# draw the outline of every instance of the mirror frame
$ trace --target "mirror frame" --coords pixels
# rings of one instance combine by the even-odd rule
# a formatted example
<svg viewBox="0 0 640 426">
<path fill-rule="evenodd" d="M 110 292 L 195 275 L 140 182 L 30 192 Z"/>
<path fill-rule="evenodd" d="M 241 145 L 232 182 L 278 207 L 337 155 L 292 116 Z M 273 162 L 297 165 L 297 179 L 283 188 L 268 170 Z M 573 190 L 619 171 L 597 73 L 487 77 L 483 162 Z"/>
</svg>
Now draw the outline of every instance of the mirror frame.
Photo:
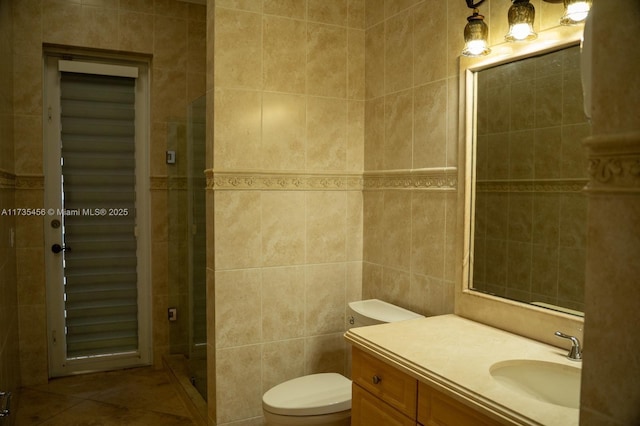
<svg viewBox="0 0 640 426">
<path fill-rule="evenodd" d="M 555 346 L 566 347 L 566 343 L 554 336 L 554 332 L 559 330 L 582 339 L 584 319 L 585 318 L 475 291 L 470 288 L 470 269 L 472 265 L 472 226 L 474 218 L 471 201 L 475 188 L 473 178 L 473 157 L 475 153 L 475 121 L 476 115 L 475 100 L 477 92 L 475 73 L 481 70 L 517 60 L 528 58 L 580 44 L 582 37 L 584 25 L 576 26 L 559 26 L 540 32 L 538 38 L 532 42 L 516 43 L 504 43 L 492 47 L 492 53 L 486 57 L 472 58 L 460 56 L 459 129 L 458 171 L 458 211 L 457 224 L 458 246 L 457 252 L 458 258 L 456 274 L 459 280 L 456 286 L 455 303 L 455 314 L 482 323 Z"/>
</svg>

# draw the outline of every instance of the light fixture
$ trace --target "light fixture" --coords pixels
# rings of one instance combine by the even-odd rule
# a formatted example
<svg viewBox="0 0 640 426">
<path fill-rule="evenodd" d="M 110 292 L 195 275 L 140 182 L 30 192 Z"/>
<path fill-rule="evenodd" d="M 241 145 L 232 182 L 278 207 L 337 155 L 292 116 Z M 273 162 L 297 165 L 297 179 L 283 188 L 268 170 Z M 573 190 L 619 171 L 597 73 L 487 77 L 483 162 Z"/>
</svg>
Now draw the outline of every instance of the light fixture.
<svg viewBox="0 0 640 426">
<path fill-rule="evenodd" d="M 471 57 L 475 57 L 487 55 L 491 51 L 488 46 L 488 28 L 484 20 L 484 16 L 479 14 L 477 7 L 486 0 L 481 0 L 474 4 L 472 0 L 466 0 L 467 6 L 473 10 L 473 14 L 467 18 L 467 23 L 464 29 L 464 35 L 465 45 L 461 55 Z"/>
<path fill-rule="evenodd" d="M 590 10 L 592 4 L 592 0 L 564 0 L 564 14 L 560 21 L 561 25 L 574 25 L 583 22 L 586 18 Z"/>
<path fill-rule="evenodd" d="M 513 3 L 508 12 L 509 31 L 505 37 L 506 40 L 511 42 L 520 41 L 526 41 L 533 40 L 538 37 L 533 28 L 535 13 L 534 6 L 527 0 L 513 0 Z"/>
</svg>

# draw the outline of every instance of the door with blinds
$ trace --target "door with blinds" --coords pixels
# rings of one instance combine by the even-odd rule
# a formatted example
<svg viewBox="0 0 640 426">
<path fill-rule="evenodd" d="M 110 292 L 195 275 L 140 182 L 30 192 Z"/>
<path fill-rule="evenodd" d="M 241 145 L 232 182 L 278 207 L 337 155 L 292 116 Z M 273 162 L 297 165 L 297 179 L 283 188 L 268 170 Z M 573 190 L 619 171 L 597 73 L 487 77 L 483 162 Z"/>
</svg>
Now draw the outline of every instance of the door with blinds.
<svg viewBox="0 0 640 426">
<path fill-rule="evenodd" d="M 148 104 L 146 66 L 142 64 L 103 63 L 99 61 L 51 56 L 46 59 L 45 110 L 45 221 L 50 370 L 50 377 L 150 364 L 151 358 L 148 253 L 148 219 L 147 154 Z"/>
</svg>

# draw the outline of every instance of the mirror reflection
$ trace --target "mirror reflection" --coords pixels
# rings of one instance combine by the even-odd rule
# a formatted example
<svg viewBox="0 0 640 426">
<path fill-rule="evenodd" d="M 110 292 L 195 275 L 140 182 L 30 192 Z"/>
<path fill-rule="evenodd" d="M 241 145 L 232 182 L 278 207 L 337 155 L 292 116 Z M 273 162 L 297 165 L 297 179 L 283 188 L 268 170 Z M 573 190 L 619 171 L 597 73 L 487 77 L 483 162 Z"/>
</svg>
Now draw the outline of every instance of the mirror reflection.
<svg viewBox="0 0 640 426">
<path fill-rule="evenodd" d="M 586 252 L 586 198 L 582 191 L 587 182 L 587 160 L 581 141 L 592 132 L 583 112 L 583 100 L 580 76 L 580 51 L 577 45 L 552 52 L 484 69 L 476 73 L 475 189 L 473 199 L 474 219 L 472 223 L 473 241 L 473 263 L 470 287 L 474 290 L 576 314 L 583 310 Z"/>
</svg>

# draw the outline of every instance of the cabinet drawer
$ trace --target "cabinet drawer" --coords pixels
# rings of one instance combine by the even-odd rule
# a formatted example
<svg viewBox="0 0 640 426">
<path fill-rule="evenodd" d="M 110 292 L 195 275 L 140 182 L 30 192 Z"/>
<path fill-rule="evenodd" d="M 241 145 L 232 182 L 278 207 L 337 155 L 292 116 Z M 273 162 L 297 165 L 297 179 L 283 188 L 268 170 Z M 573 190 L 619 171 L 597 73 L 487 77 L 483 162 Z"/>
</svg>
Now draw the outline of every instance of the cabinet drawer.
<svg viewBox="0 0 640 426">
<path fill-rule="evenodd" d="M 451 397 L 440 392 L 421 382 L 419 383 L 418 400 L 418 412 L 417 416 L 419 423 L 428 426 L 496 426 L 502 423 L 474 410 Z"/>
<path fill-rule="evenodd" d="M 366 390 L 387 403 L 412 419 L 416 419 L 417 380 L 408 375 L 364 352 L 356 348 L 353 348 L 352 357 L 352 381 Z"/>
<path fill-rule="evenodd" d="M 352 385 L 352 413 L 351 426 L 415 426 L 416 424 L 414 419 L 409 418 L 371 394 L 354 382 Z"/>
</svg>

